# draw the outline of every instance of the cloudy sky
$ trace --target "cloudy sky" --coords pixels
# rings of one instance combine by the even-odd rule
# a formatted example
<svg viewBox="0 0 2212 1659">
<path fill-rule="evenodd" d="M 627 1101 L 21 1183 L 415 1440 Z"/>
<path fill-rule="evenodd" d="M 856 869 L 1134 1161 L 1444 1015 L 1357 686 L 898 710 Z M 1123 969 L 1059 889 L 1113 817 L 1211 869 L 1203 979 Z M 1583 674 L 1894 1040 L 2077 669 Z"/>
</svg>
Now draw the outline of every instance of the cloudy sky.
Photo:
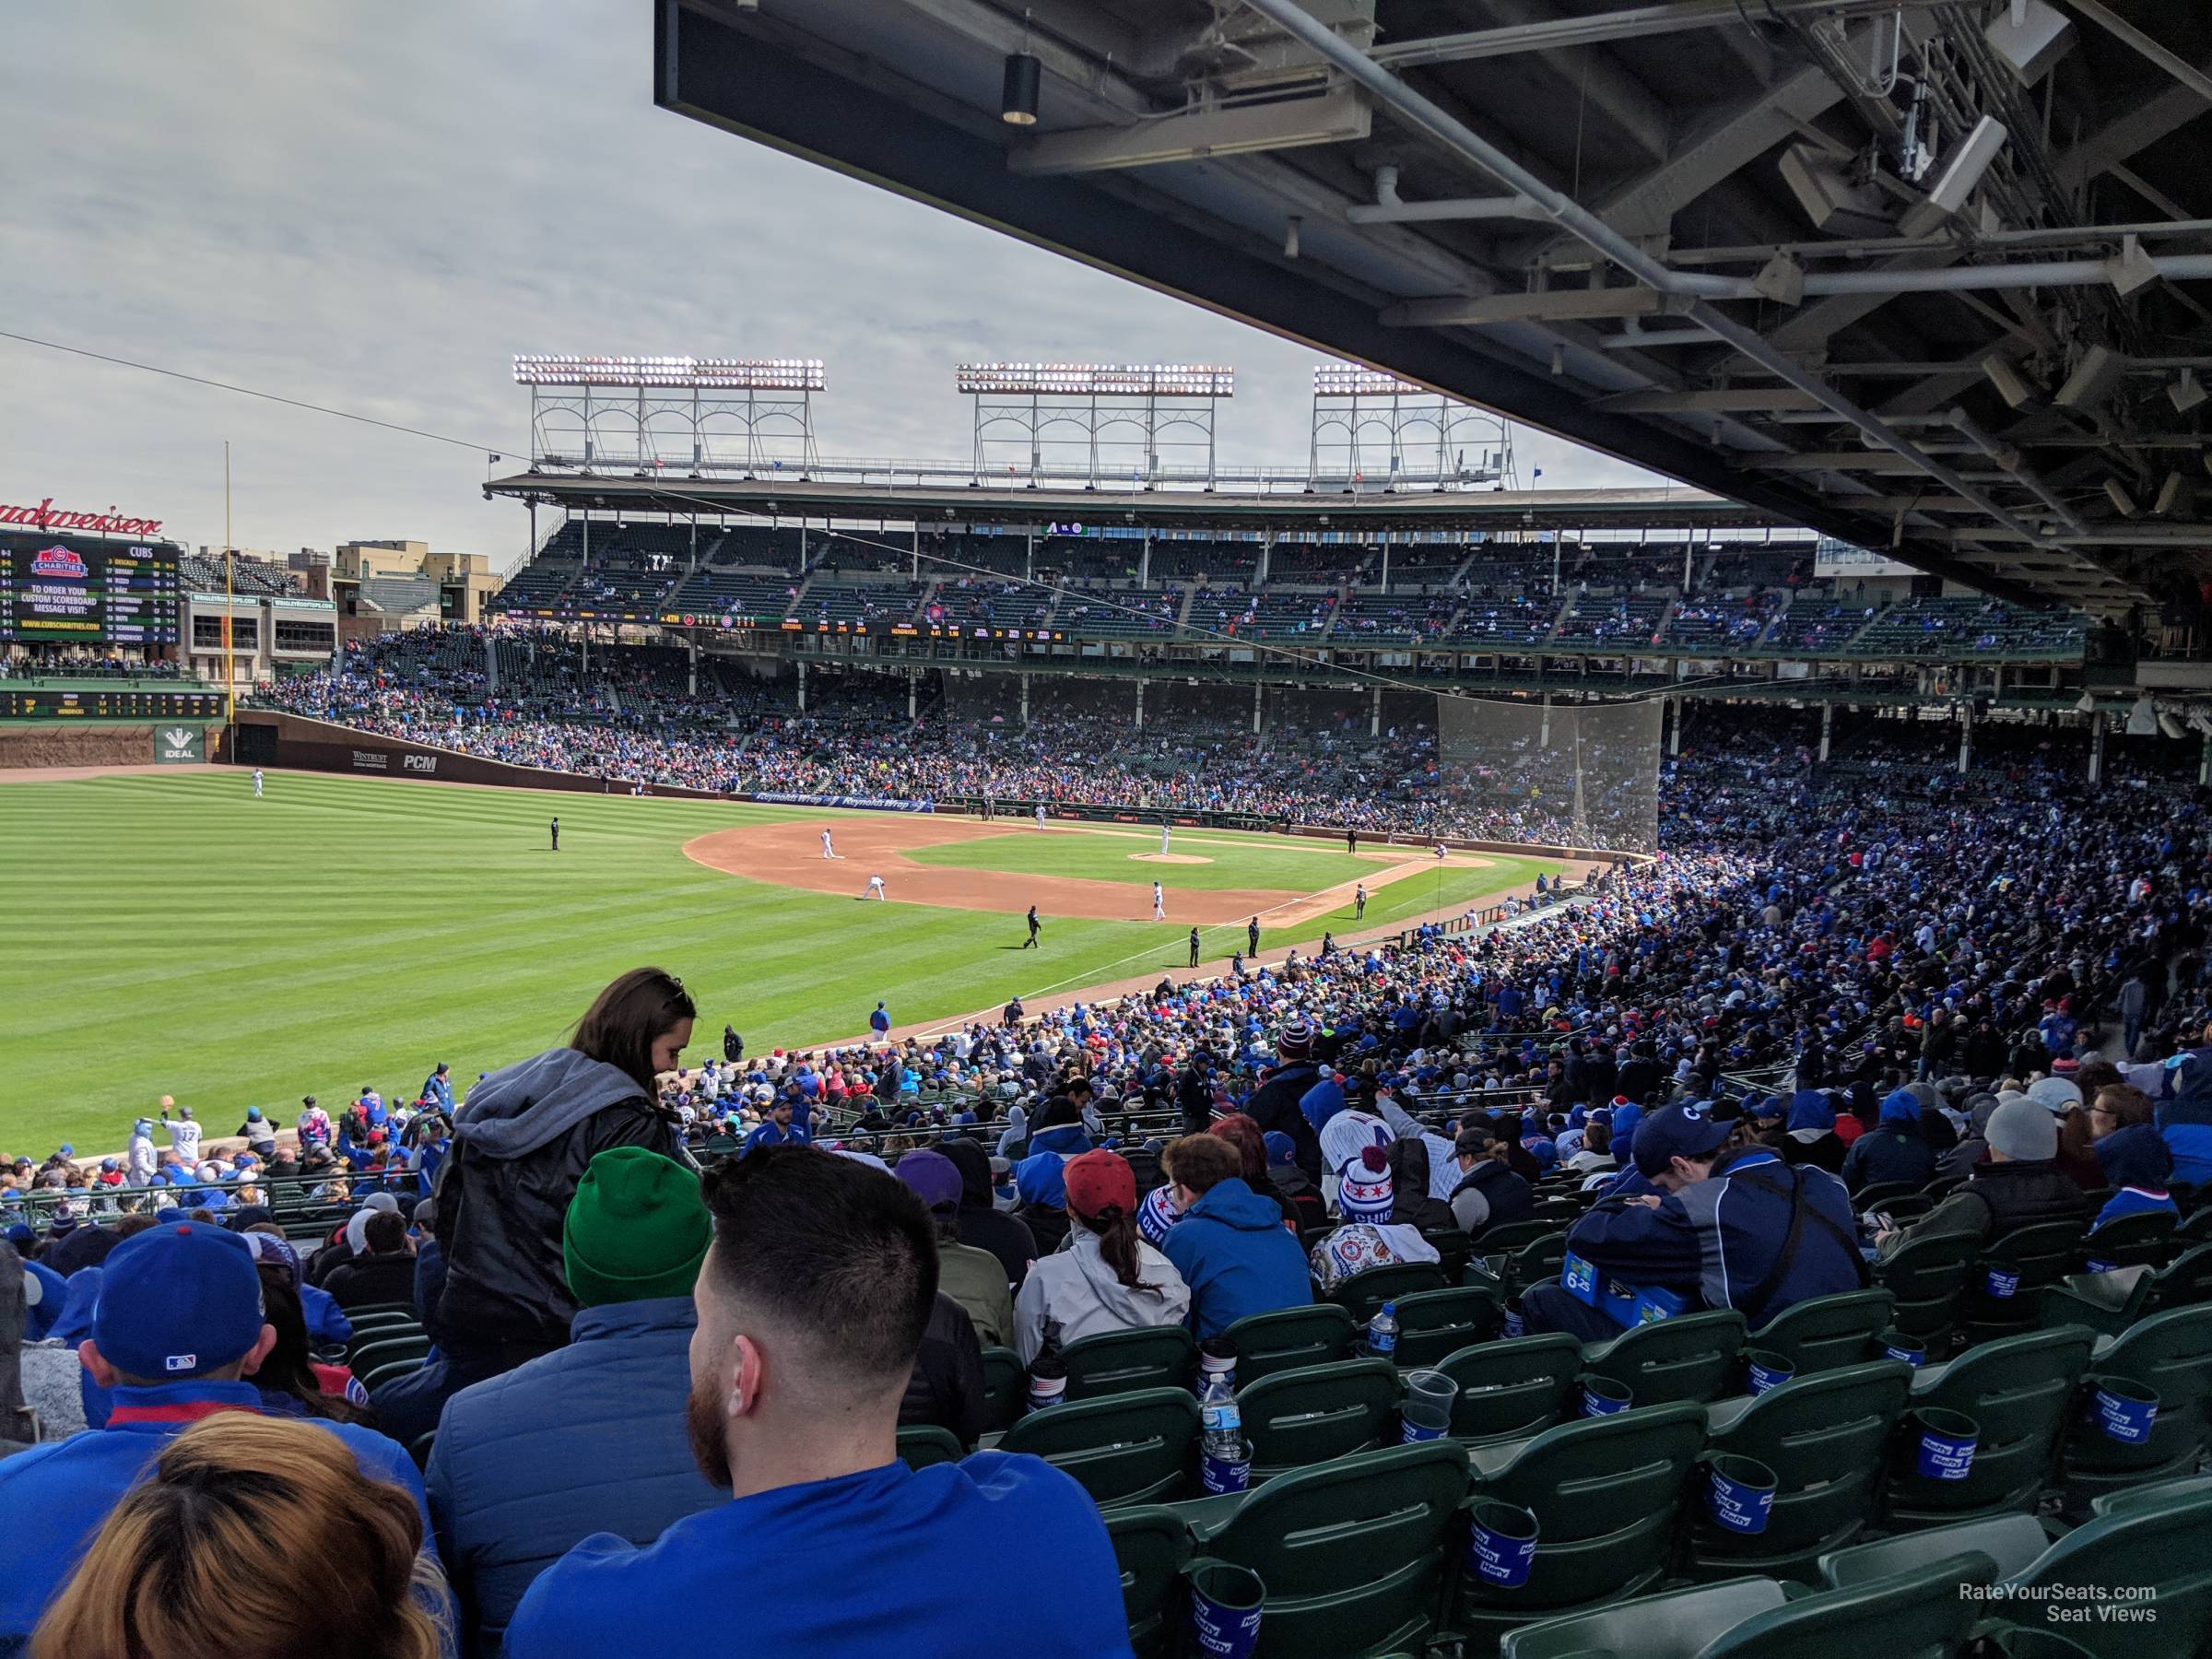
<svg viewBox="0 0 2212 1659">
<path fill-rule="evenodd" d="M 649 15 L 641 0 L 391 0 L 374 6 L 271 0 L 87 0 L 10 7 L 0 76 L 8 234 L 0 240 L 0 329 L 450 434 L 468 447 L 441 445 L 0 339 L 0 498 L 159 518 L 190 546 L 222 540 L 222 443 L 231 441 L 237 544 L 276 549 L 397 535 L 511 559 L 526 537 L 521 508 L 480 500 L 485 450 L 521 450 L 528 416 L 508 359 L 531 351 L 821 356 L 830 379 L 817 421 L 825 454 L 941 457 L 967 452 L 967 411 L 950 375 L 961 358 L 1230 361 L 1240 370 L 1239 394 L 1221 418 L 1223 459 L 1254 465 L 1303 463 L 1312 354 L 1301 348 L 653 107 Z M 1543 465 L 1546 485 L 1632 482 L 1634 469 L 1524 432 L 1521 473 Z"/>
</svg>

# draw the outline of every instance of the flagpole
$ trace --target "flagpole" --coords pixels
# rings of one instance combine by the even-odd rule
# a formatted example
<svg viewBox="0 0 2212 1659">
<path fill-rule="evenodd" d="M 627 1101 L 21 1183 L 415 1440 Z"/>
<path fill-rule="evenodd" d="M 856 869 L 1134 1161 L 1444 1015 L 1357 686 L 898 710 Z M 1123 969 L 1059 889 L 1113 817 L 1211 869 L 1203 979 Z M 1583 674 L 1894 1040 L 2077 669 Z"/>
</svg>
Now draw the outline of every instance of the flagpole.
<svg viewBox="0 0 2212 1659">
<path fill-rule="evenodd" d="M 224 561 L 226 601 L 223 622 L 223 642 L 227 725 L 235 733 L 235 707 L 233 653 L 233 595 L 234 592 L 230 480 L 230 444 L 227 439 L 224 443 L 225 535 Z"/>
</svg>

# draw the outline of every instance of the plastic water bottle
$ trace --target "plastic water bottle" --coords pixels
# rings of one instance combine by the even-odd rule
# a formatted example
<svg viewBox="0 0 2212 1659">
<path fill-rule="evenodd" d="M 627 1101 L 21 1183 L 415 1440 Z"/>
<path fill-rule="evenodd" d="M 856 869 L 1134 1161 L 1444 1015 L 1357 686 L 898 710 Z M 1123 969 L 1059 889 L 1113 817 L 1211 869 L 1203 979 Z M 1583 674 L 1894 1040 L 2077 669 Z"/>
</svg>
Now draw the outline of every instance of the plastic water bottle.
<svg viewBox="0 0 2212 1659">
<path fill-rule="evenodd" d="M 1199 1398 L 1202 1426 L 1203 1475 L 1205 1489 L 1210 1493 L 1245 1490 L 1250 1468 L 1241 1434 L 1241 1410 L 1227 1374 L 1218 1371 L 1205 1375 Z"/>
<path fill-rule="evenodd" d="M 1399 1330 L 1394 1301 L 1384 1301 L 1371 1321 L 1365 1336 L 1365 1351 L 1371 1356 L 1387 1359 L 1394 1359 Z"/>
</svg>

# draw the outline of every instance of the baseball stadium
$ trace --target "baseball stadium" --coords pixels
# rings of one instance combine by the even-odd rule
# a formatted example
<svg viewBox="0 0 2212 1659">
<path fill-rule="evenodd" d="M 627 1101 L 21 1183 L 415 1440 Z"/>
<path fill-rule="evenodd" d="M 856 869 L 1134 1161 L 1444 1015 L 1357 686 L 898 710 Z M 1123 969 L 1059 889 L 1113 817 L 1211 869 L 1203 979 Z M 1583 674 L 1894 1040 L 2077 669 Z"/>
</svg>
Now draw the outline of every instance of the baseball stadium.
<svg viewBox="0 0 2212 1659">
<path fill-rule="evenodd" d="M 1306 453 L 1248 453 L 1234 363 L 944 359 L 938 460 L 837 453 L 867 377 L 836 358 L 546 351 L 487 363 L 528 444 L 466 481 L 512 524 L 500 555 L 372 539 L 276 559 L 18 488 L 0 532 L 0 1655 L 594 1655 L 625 1640 L 663 1653 L 936 1653 L 1738 1659 L 1793 1653 L 2155 1659 L 2212 1651 L 2212 525 L 2199 511 L 2212 308 L 2212 19 L 2147 1 L 1136 0 L 1024 7 L 1006 0 L 653 0 L 652 102 L 712 132 L 736 171 L 766 147 L 1312 347 Z M 1645 467 L 1656 484 L 1547 488 L 1531 430 Z M 319 1594 L 203 1608 L 196 1584 L 242 1583 L 241 1538 Z"/>
</svg>

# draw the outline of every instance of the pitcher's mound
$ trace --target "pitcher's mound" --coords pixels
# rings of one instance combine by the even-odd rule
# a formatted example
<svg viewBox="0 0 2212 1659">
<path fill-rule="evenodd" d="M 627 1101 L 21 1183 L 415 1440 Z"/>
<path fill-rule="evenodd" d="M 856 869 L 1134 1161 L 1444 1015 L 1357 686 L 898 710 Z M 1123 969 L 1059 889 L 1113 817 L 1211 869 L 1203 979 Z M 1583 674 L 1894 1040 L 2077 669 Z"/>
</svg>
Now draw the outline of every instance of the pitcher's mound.
<svg viewBox="0 0 2212 1659">
<path fill-rule="evenodd" d="M 1170 853 L 1135 853 L 1127 855 L 1134 861 L 1179 865 L 1207 865 L 1216 861 L 1207 857 Z"/>
</svg>

